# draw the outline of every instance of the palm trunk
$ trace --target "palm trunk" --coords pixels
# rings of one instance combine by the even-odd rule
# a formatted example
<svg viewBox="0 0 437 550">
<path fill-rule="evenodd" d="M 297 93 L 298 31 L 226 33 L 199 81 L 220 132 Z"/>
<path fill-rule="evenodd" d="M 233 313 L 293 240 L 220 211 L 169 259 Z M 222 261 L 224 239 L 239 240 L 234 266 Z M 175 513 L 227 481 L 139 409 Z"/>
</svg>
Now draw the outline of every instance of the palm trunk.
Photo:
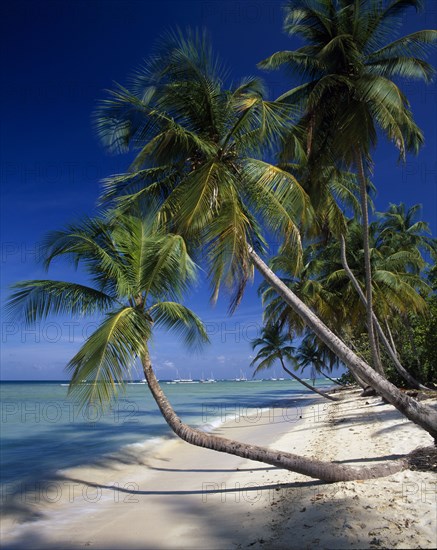
<svg viewBox="0 0 437 550">
<path fill-rule="evenodd" d="M 395 386 L 368 365 L 350 349 L 315 315 L 313 311 L 304 304 L 273 272 L 250 247 L 249 251 L 253 264 L 264 278 L 296 313 L 302 318 L 307 325 L 339 358 L 354 373 L 361 379 L 372 387 L 383 397 L 409 419 L 424 429 L 437 441 L 437 412 L 403 393 Z"/>
<path fill-rule="evenodd" d="M 372 276 L 371 269 L 369 234 L 368 205 L 367 186 L 363 163 L 362 155 L 357 147 L 355 154 L 355 160 L 357 167 L 358 178 L 360 183 L 360 194 L 362 214 L 363 232 L 363 243 L 365 268 L 366 298 L 367 305 L 366 307 L 367 327 L 373 365 L 376 371 L 383 375 L 384 373 L 379 357 L 374 331 L 373 318 Z"/>
<path fill-rule="evenodd" d="M 154 374 L 149 355 L 147 351 L 141 357 L 144 375 L 148 383 L 149 388 L 165 420 L 174 433 L 189 444 L 213 450 L 272 465 L 279 468 L 292 471 L 327 482 L 348 481 L 362 479 L 370 479 L 387 476 L 402 470 L 407 466 L 408 460 L 389 461 L 384 464 L 372 466 L 354 467 L 342 464 L 328 462 L 302 457 L 294 454 L 255 445 L 246 444 L 207 433 L 189 426 L 179 418 L 162 390 Z"/>
<path fill-rule="evenodd" d="M 382 341 L 390 356 L 397 371 L 413 388 L 422 389 L 428 389 L 413 377 L 401 364 L 393 346 L 390 345 L 374 312 L 372 310 L 372 316 L 373 322 L 378 334 Z M 341 245 L 341 259 L 343 267 L 365 307 L 367 308 L 367 300 L 358 282 L 350 268 L 347 261 L 345 240 L 342 234 L 340 239 Z"/>
<path fill-rule="evenodd" d="M 332 382 L 342 387 L 345 387 L 345 384 L 343 384 L 332 378 L 321 370 L 318 371 L 326 378 Z"/>
<path fill-rule="evenodd" d="M 351 373 L 354 378 L 359 386 L 364 390 L 370 387 L 369 386 L 369 385 L 361 379 L 360 379 L 358 375 L 351 370 L 350 371 Z M 355 345 L 351 339 L 348 341 L 345 340 L 345 343 L 350 349 L 358 354 L 358 351 Z"/>
<path fill-rule="evenodd" d="M 389 334 L 390 344 L 392 349 L 397 358 L 399 359 L 399 355 L 397 351 L 393 336 L 387 318 L 385 318 L 385 323 L 387 330 L 388 336 Z"/>
<path fill-rule="evenodd" d="M 287 368 L 284 363 L 282 356 L 280 354 L 279 358 L 282 366 L 282 368 L 287 374 L 307 388 L 316 393 L 317 393 L 323 397 L 333 401 L 338 401 L 337 399 L 319 390 L 313 386 L 309 384 L 300 378 Z"/>
<path fill-rule="evenodd" d="M 404 323 L 407 329 L 407 332 L 411 347 L 412 347 L 413 353 L 416 360 L 417 367 L 420 369 L 421 367 L 421 363 L 419 358 L 419 354 L 415 342 L 410 320 L 407 313 L 404 317 Z"/>
</svg>

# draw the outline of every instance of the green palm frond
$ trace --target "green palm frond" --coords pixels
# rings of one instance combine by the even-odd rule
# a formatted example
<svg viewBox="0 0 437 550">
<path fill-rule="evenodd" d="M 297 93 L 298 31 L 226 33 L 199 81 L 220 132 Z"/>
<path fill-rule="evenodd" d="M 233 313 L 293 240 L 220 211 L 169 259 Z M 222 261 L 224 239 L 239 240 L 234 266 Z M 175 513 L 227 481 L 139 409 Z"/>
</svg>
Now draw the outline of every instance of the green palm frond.
<svg viewBox="0 0 437 550">
<path fill-rule="evenodd" d="M 317 81 L 309 82 L 298 86 L 284 93 L 275 100 L 279 103 L 289 103 L 293 105 L 300 106 L 302 102 L 306 99 L 313 89 L 317 83 Z"/>
<path fill-rule="evenodd" d="M 149 294 L 153 296 L 166 296 L 178 298 L 197 280 L 197 267 L 189 256 L 185 242 L 180 235 L 167 235 L 153 240 L 144 240 L 141 248 L 142 252 L 138 262 L 138 289 L 145 293 L 146 299 Z"/>
<path fill-rule="evenodd" d="M 187 175 L 183 182 L 160 208 L 165 217 L 168 211 L 168 218 L 172 220 L 176 218 L 179 226 L 183 233 L 194 233 L 209 223 L 210 223 L 215 213 L 219 207 L 221 185 L 225 185 L 229 180 L 229 174 L 225 166 L 212 159 Z"/>
<path fill-rule="evenodd" d="M 285 65 L 286 68 L 294 70 L 303 75 L 316 75 L 322 68 L 321 60 L 299 51 L 283 51 L 277 52 L 262 61 L 258 63 L 258 67 L 263 69 L 272 70 L 277 69 Z"/>
<path fill-rule="evenodd" d="M 81 262 L 90 274 L 100 291 L 112 294 L 116 293 L 120 296 L 128 296 L 130 287 L 129 280 L 129 272 L 121 259 L 112 239 L 111 226 L 101 218 L 90 219 L 85 217 L 81 223 L 68 225 L 65 229 L 50 232 L 43 242 L 43 253 L 42 257 L 44 266 L 47 270 L 55 258 L 65 256 L 72 261 L 76 268 Z"/>
<path fill-rule="evenodd" d="M 310 223 L 312 215 L 310 202 L 308 196 L 292 174 L 280 168 L 257 159 L 247 159 L 244 163 L 245 175 L 250 184 L 246 189 L 250 199 L 255 205 L 259 204 L 258 209 L 264 220 L 274 232 L 300 245 L 300 234 L 298 226 Z"/>
<path fill-rule="evenodd" d="M 410 57 L 398 57 L 400 56 L 392 58 L 384 58 L 377 61 L 371 61 L 366 64 L 368 72 L 371 74 L 379 75 L 388 78 L 392 78 L 397 76 L 409 79 L 414 79 L 423 80 L 430 83 L 435 73 L 434 67 L 427 62 L 421 59 Z"/>
<path fill-rule="evenodd" d="M 7 314 L 14 318 L 24 318 L 26 323 L 33 324 L 39 319 L 43 319 L 52 314 L 60 314 L 67 313 L 76 316 L 84 316 L 107 310 L 117 304 L 117 299 L 102 292 L 86 286 L 70 282 L 46 280 L 30 280 L 20 282 L 12 285 L 13 292 L 6 305 Z"/>
<path fill-rule="evenodd" d="M 293 175 L 253 158 L 277 147 L 298 109 L 286 102 L 268 101 L 261 80 L 251 77 L 228 89 L 224 83 L 224 71 L 214 56 L 206 34 L 198 31 L 174 31 L 163 38 L 152 57 L 134 75 L 128 88 L 118 86 L 100 106 L 97 112 L 97 132 L 110 150 L 126 148 L 137 149 L 138 153 L 128 172 L 105 179 L 102 202 L 129 214 L 135 207 L 153 212 L 153 227 L 181 235 L 205 252 L 215 300 L 222 283 L 232 289 L 231 310 L 240 302 L 246 283 L 254 273 L 247 250 L 248 245 L 260 248 L 263 242 L 260 229 L 259 218 L 278 234 L 300 247 L 300 228 L 311 218 L 309 201 Z"/>
<path fill-rule="evenodd" d="M 253 267 L 249 259 L 248 245 L 254 244 L 251 239 L 256 238 L 257 243 L 263 242 L 256 223 L 239 199 L 236 190 L 229 186 L 227 197 L 220 206 L 220 215 L 214 218 L 206 230 L 206 239 L 208 243 L 207 254 L 209 269 L 209 275 L 212 285 L 212 302 L 215 303 L 218 298 L 220 288 L 223 282 L 231 292 L 230 312 L 234 311 L 241 301 L 246 284 L 253 276 Z"/>
<path fill-rule="evenodd" d="M 429 51 L 430 46 L 434 44 L 437 40 L 437 30 L 423 30 L 412 33 L 401 38 L 368 55 L 367 60 L 368 62 L 377 61 L 389 57 L 411 57 L 418 58 L 425 56 Z"/>
<path fill-rule="evenodd" d="M 165 166 L 153 167 L 126 173 L 113 175 L 102 180 L 102 193 L 100 199 L 101 204 L 107 203 L 116 198 L 121 196 L 132 195 L 146 189 L 150 189 L 153 185 L 161 196 L 166 196 L 173 187 L 171 183 L 177 175 L 179 171 L 177 166 L 173 165 Z"/>
<path fill-rule="evenodd" d="M 256 367 L 254 371 L 253 376 L 259 372 L 272 367 L 278 361 L 283 362 L 285 358 L 294 365 L 295 364 L 294 355 L 294 347 L 290 345 L 288 336 L 282 332 L 282 327 L 278 324 L 267 324 L 262 328 L 260 336 L 251 341 L 252 349 L 260 348 L 249 366 Z"/>
<path fill-rule="evenodd" d="M 146 341 L 150 338 L 150 326 L 142 314 L 131 307 L 126 307 L 110 313 L 99 327 L 87 340 L 80 350 L 71 360 L 67 366 L 67 370 L 72 374 L 69 391 L 82 405 L 93 404 L 102 407 L 110 404 L 124 386 L 125 379 L 129 378 L 136 357 L 140 356 L 145 350 Z"/>
<path fill-rule="evenodd" d="M 151 307 L 147 312 L 154 320 L 156 327 L 163 327 L 184 339 L 185 344 L 191 348 L 198 348 L 204 344 L 209 342 L 208 336 L 204 326 L 199 318 L 190 310 L 184 306 L 176 302 L 159 302 Z"/>
<path fill-rule="evenodd" d="M 187 308 L 175 302 L 169 302 L 168 298 L 180 298 L 195 280 L 197 267 L 188 253 L 187 246 L 180 235 L 170 234 L 155 229 L 153 220 L 132 215 L 121 215 L 119 211 L 107 212 L 107 218 L 87 219 L 66 229 L 51 233 L 46 241 L 46 261 L 49 266 L 54 257 L 66 255 L 77 265 L 85 266 L 96 288 L 74 283 L 47 280 L 27 281 L 17 283 L 7 305 L 8 313 L 24 319 L 29 324 L 53 314 L 93 315 L 97 313 L 106 315 L 99 326 L 69 363 L 67 368 L 72 374 L 70 392 L 77 397 L 82 405 L 93 404 L 102 407 L 110 403 L 123 388 L 125 379 L 130 377 L 130 370 L 136 359 L 147 352 L 147 345 L 155 325 L 172 329 L 177 336 L 183 336 L 188 345 L 197 347 L 208 341 L 206 332 L 199 318 Z"/>
<path fill-rule="evenodd" d="M 302 0 L 289 0 L 285 8 L 284 30 L 291 36 L 296 35 L 308 40 L 320 41 L 325 40 L 329 40 L 333 33 L 332 23 L 329 18 L 329 12 L 327 7 L 324 2 L 312 3 Z"/>
</svg>

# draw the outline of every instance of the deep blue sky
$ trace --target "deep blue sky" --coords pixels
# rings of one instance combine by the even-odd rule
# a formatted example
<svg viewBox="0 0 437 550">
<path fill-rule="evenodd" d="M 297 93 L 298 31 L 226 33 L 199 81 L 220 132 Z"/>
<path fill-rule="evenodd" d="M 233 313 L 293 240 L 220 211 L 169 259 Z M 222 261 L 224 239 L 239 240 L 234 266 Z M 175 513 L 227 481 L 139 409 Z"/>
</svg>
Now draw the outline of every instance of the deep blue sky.
<svg viewBox="0 0 437 550">
<path fill-rule="evenodd" d="M 15 281 L 45 276 L 35 259 L 39 243 L 46 232 L 84 214 L 92 214 L 99 191 L 98 179 L 126 169 L 127 157 L 108 157 L 97 141 L 91 127 L 91 115 L 96 104 L 113 82 L 125 82 L 128 75 L 147 55 L 156 39 L 170 27 L 200 26 L 209 29 L 215 49 L 229 67 L 233 79 L 238 80 L 241 76 L 259 74 L 255 64 L 276 50 L 296 48 L 297 44 L 282 33 L 282 1 L 169 1 L 121 0 L 29 1 L 15 0 L 2 4 L 0 39 L 2 68 L 1 105 L 1 239 L 2 299 L 6 297 L 8 285 Z M 207 284 L 201 285 L 190 298 L 190 305 L 207 322 L 213 343 L 203 354 L 193 358 L 170 337 L 161 335 L 156 339 L 153 356 L 161 378 L 173 377 L 177 368 L 182 376 L 214 373 L 216 377 L 236 376 L 242 368 L 248 376 L 251 351 L 248 340 L 256 334 L 255 326 L 261 322 L 261 308 L 256 293 L 257 279 L 254 287 L 249 290 L 238 312 L 231 319 L 226 316 L 227 302 L 223 298 L 214 310 L 209 307 Z M 436 102 L 437 87 L 414 83 L 404 87 L 411 101 L 416 120 L 425 133 L 426 144 L 418 158 L 409 158 L 406 166 L 397 166 L 397 155 L 392 146 L 381 142 L 375 155 L 374 181 L 378 189 L 377 210 L 383 210 L 391 202 L 423 205 L 422 218 L 430 223 L 433 233 L 437 234 Z M 81 343 L 82 337 L 93 326 L 71 325 L 69 319 L 51 319 L 31 333 L 2 319 L 1 374 L 2 379 L 64 379 L 63 367 Z M 425 12 L 417 17 L 412 9 L 405 21 L 404 32 L 437 27 L 437 1 L 428 0 Z M 263 73 L 273 99 L 291 86 L 286 78 L 278 73 Z M 78 277 L 63 263 L 50 273 L 53 278 L 77 281 Z"/>
</svg>

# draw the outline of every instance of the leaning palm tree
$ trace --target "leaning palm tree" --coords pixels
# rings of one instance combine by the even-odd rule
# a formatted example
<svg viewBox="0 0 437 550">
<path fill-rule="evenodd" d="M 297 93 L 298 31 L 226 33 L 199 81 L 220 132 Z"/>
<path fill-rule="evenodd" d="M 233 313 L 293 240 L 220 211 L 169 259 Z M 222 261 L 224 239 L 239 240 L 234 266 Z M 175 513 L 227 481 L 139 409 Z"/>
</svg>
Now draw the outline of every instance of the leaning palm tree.
<svg viewBox="0 0 437 550">
<path fill-rule="evenodd" d="M 64 256 L 85 267 L 94 284 L 90 286 L 65 281 L 33 280 L 17 283 L 8 304 L 9 313 L 24 319 L 29 325 L 52 314 L 93 315 L 97 313 L 105 314 L 99 326 L 67 365 L 71 375 L 69 392 L 80 400 L 82 404 L 91 403 L 102 406 L 114 400 L 128 378 L 136 360 L 140 359 L 149 389 L 168 425 L 183 440 L 194 445 L 273 465 L 327 481 L 347 480 L 385 476 L 400 470 L 408 464 L 406 460 L 392 461 L 376 466 L 357 468 L 348 465 L 325 462 L 271 449 L 230 440 L 191 427 L 181 421 L 162 390 L 154 372 L 148 349 L 154 329 L 162 327 L 183 338 L 189 346 L 196 346 L 208 341 L 205 329 L 197 316 L 177 301 L 195 277 L 195 265 L 187 252 L 184 240 L 176 234 L 156 234 L 143 219 L 117 216 L 116 221 L 88 220 L 51 234 L 46 243 L 45 266 L 49 266 L 53 259 Z"/>
<path fill-rule="evenodd" d="M 430 290 L 418 273 L 425 263 L 418 251 L 401 247 L 399 242 L 392 241 L 390 248 L 380 237 L 381 230 L 379 224 L 370 225 L 369 238 L 372 257 L 372 292 L 376 299 L 373 315 L 373 322 L 380 339 L 386 348 L 399 374 L 413 387 L 425 389 L 401 364 L 386 336 L 379 320 L 386 320 L 385 326 L 388 327 L 388 319 L 394 319 L 411 311 L 423 313 L 427 304 L 423 298 Z M 364 292 L 365 284 L 365 274 L 362 261 L 363 255 L 362 226 L 351 219 L 345 239 L 342 235 L 340 243 L 333 241 L 321 249 L 319 257 L 319 273 L 317 274 L 326 290 L 332 295 L 343 296 L 347 304 L 347 313 L 358 312 L 354 322 L 356 335 L 360 334 L 364 311 L 362 305 L 367 306 Z"/>
<path fill-rule="evenodd" d="M 296 365 L 303 371 L 304 369 L 309 367 L 313 369 L 316 374 L 317 372 L 338 386 L 343 386 L 343 384 L 332 378 L 324 371 L 327 370 L 331 371 L 338 361 L 336 357 L 331 357 L 330 350 L 317 340 L 313 335 L 310 334 L 305 337 L 297 348 L 295 354 Z"/>
<path fill-rule="evenodd" d="M 256 366 L 254 375 L 261 371 L 272 367 L 278 360 L 283 370 L 290 376 L 308 389 L 330 400 L 336 401 L 336 399 L 328 394 L 317 389 L 300 378 L 289 369 L 284 362 L 287 360 L 295 364 L 294 353 L 294 348 L 291 344 L 287 335 L 281 331 L 280 325 L 266 325 L 261 332 L 261 336 L 252 341 L 252 349 L 260 348 L 257 353 L 250 366 Z"/>
<path fill-rule="evenodd" d="M 313 135 L 323 140 L 323 156 L 333 163 L 340 161 L 355 168 L 359 179 L 364 241 L 364 261 L 366 276 L 367 327 L 374 368 L 382 372 L 374 331 L 371 262 L 368 231 L 368 174 L 371 164 L 371 153 L 376 144 L 378 130 L 386 135 L 400 151 L 400 158 L 405 159 L 406 152 L 417 152 L 423 142 L 423 135 L 414 122 L 407 99 L 395 82 L 398 77 L 430 81 L 435 71 L 425 60 L 428 47 L 437 40 L 437 30 L 418 31 L 389 43 L 396 31 L 400 20 L 408 7 L 420 8 L 423 0 L 391 0 L 385 1 L 363 0 L 289 0 L 285 9 L 284 29 L 291 36 L 299 36 L 305 40 L 305 45 L 294 51 L 277 52 L 260 63 L 262 68 L 273 69 L 284 66 L 303 77 L 307 81 L 282 95 L 278 101 L 288 103 L 302 102 L 303 110 L 300 124 L 307 129 L 309 157 L 314 152 L 312 147 Z M 321 159 L 317 156 L 313 159 L 318 169 Z"/>
<path fill-rule="evenodd" d="M 365 285 L 365 277 L 363 265 L 362 227 L 355 220 L 350 220 L 348 224 L 347 240 L 341 235 L 341 243 L 333 239 L 313 243 L 305 247 L 303 255 L 303 267 L 297 276 L 292 277 L 293 261 L 288 253 L 282 253 L 272 259 L 271 264 L 275 271 L 283 275 L 282 281 L 290 288 L 333 329 L 344 337 L 351 335 L 359 336 L 364 330 L 363 321 L 366 301 L 363 289 Z M 373 261 L 372 266 L 373 292 L 376 298 L 377 307 L 373 315 L 374 323 L 381 341 L 387 349 L 396 369 L 411 387 L 425 389 L 401 364 L 378 319 L 385 320 L 385 326 L 390 334 L 388 320 L 405 315 L 409 312 L 423 313 L 426 303 L 423 298 L 431 289 L 416 273 L 426 264 L 417 250 L 398 248 L 399 242 L 390 239 L 390 247 L 380 236 L 381 230 L 379 224 L 372 224 L 370 230 L 370 238 Z M 268 323 L 277 322 L 282 326 L 287 325 L 290 333 L 306 333 L 301 320 L 287 304 L 277 294 L 273 287 L 264 283 L 260 286 L 264 307 L 264 316 Z"/>
<path fill-rule="evenodd" d="M 102 218 L 88 219 L 49 234 L 45 243 L 44 263 L 47 269 L 55 258 L 64 256 L 85 267 L 93 282 L 92 286 L 63 281 L 45 280 L 22 281 L 12 286 L 14 290 L 7 307 L 10 315 L 23 317 L 27 323 L 33 323 L 51 314 L 72 314 L 76 316 L 103 315 L 100 325 L 68 364 L 67 369 L 71 374 L 70 392 L 75 393 L 82 403 L 89 402 L 102 406 L 111 401 L 124 386 L 124 381 L 129 378 L 136 359 L 140 358 L 147 378 L 151 374 L 148 348 L 153 330 L 163 327 L 184 338 L 188 346 L 195 346 L 207 341 L 207 336 L 200 320 L 192 311 L 179 303 L 182 294 L 195 279 L 196 267 L 188 254 L 184 240 L 178 235 L 152 233 L 149 222 L 137 217 L 118 217 L 110 222 Z"/>
<path fill-rule="evenodd" d="M 300 300 L 276 277 L 259 255 L 263 248 L 261 224 L 298 253 L 300 246 L 300 228 L 311 222 L 312 214 L 308 196 L 290 173 L 257 158 L 268 146 L 273 147 L 284 129 L 290 114 L 288 106 L 264 100 L 262 87 L 258 81 L 250 79 L 230 90 L 224 87 L 224 77 L 204 35 L 189 32 L 188 38 L 178 34 L 169 36 L 142 69 L 137 72 L 129 89 L 118 87 L 101 105 L 96 118 L 97 130 L 104 144 L 112 151 L 136 150 L 137 154 L 127 173 L 115 175 L 106 180 L 102 200 L 116 205 L 119 210 L 129 211 L 132 205 L 139 204 L 154 215 L 154 225 L 182 235 L 195 244 L 194 249 L 206 257 L 213 289 L 212 296 L 216 300 L 222 282 L 234 290 L 231 309 L 237 306 L 255 267 L 317 335 L 333 350 L 344 363 L 410 419 L 437 438 L 437 413 L 403 394 L 356 355 Z"/>
</svg>

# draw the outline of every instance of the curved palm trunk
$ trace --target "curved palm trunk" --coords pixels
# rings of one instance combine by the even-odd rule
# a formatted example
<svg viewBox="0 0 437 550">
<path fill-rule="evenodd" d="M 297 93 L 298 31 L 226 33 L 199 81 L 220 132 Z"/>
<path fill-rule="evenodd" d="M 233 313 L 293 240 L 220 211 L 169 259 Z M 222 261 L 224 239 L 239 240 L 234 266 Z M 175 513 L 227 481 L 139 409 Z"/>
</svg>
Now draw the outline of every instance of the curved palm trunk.
<svg viewBox="0 0 437 550">
<path fill-rule="evenodd" d="M 425 390 L 428 388 L 415 379 L 402 365 L 394 349 L 388 341 L 375 313 L 372 311 L 372 317 L 374 325 L 380 338 L 388 352 L 396 369 L 401 376 L 414 388 Z M 341 239 L 341 257 L 342 265 L 365 307 L 367 308 L 367 300 L 357 280 L 349 267 L 346 256 L 346 247 L 344 238 L 342 234 Z"/>
<path fill-rule="evenodd" d="M 416 344 L 414 339 L 413 332 L 410 321 L 408 315 L 404 315 L 404 323 L 407 329 L 408 338 L 413 351 L 417 366 L 420 370 L 421 366 L 421 362 L 419 358 L 419 355 Z"/>
<path fill-rule="evenodd" d="M 390 341 L 390 344 L 393 351 L 397 358 L 398 357 L 399 359 L 399 355 L 397 351 L 393 336 L 388 322 L 388 318 L 386 316 L 385 320 L 385 324 Z"/>
<path fill-rule="evenodd" d="M 325 378 L 326 378 L 332 382 L 342 387 L 345 387 L 345 384 L 340 383 L 339 381 L 332 378 L 321 370 L 320 368 L 319 371 Z"/>
<path fill-rule="evenodd" d="M 424 429 L 437 441 L 437 412 L 430 407 L 424 405 L 403 393 L 395 386 L 368 365 L 350 349 L 315 315 L 313 311 L 304 304 L 273 272 L 250 247 L 249 253 L 256 268 L 265 279 L 295 312 L 304 320 L 307 325 L 340 359 L 347 366 L 361 379 L 372 387 L 383 397 L 409 419 Z"/>
<path fill-rule="evenodd" d="M 371 273 L 370 247 L 369 242 L 369 230 L 367 192 L 366 180 L 364 170 L 362 155 L 357 147 L 355 154 L 355 160 L 357 167 L 358 177 L 360 184 L 360 196 L 362 213 L 363 231 L 363 241 L 365 272 L 366 294 L 366 307 L 367 327 L 373 365 L 376 371 L 383 375 L 384 373 L 380 360 L 374 331 L 373 318 L 372 276 Z"/>
<path fill-rule="evenodd" d="M 143 371 L 151 392 L 165 420 L 174 433 L 189 444 L 217 451 L 268 464 L 328 482 L 347 481 L 362 479 L 370 479 L 387 476 L 397 472 L 407 467 L 407 459 L 387 462 L 383 464 L 372 466 L 354 467 L 337 463 L 326 462 L 299 456 L 294 454 L 258 446 L 243 443 L 206 433 L 200 430 L 190 427 L 179 418 L 162 390 L 155 376 L 147 351 L 142 357 Z"/>
<path fill-rule="evenodd" d="M 282 368 L 287 374 L 300 383 L 308 389 L 322 396 L 323 397 L 333 401 L 338 401 L 338 399 L 327 394 L 326 393 L 319 390 L 313 386 L 309 384 L 300 378 L 287 368 L 284 363 L 282 356 L 280 354 L 279 358 L 282 366 Z"/>
<path fill-rule="evenodd" d="M 350 372 L 353 377 L 358 385 L 364 390 L 370 386 L 360 378 L 359 377 L 355 371 L 354 373 L 351 369 Z M 353 351 L 358 353 L 358 351 L 352 340 L 348 339 L 349 340 L 345 340 L 345 344 Z"/>
</svg>

